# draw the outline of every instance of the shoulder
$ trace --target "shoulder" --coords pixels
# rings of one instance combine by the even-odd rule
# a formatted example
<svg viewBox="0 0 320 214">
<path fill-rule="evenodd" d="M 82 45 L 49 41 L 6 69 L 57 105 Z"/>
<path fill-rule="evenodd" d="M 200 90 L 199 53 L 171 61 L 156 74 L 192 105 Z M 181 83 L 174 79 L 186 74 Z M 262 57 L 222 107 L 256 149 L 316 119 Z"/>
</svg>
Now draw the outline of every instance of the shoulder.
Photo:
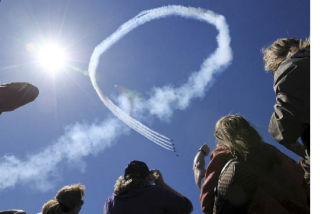
<svg viewBox="0 0 320 214">
<path fill-rule="evenodd" d="M 273 154 L 273 157 L 278 159 L 279 160 L 281 164 L 288 164 L 292 165 L 296 167 L 298 167 L 298 164 L 291 158 L 282 152 L 274 146 L 270 144 L 266 143 L 263 143 L 264 150 L 269 153 Z"/>
<path fill-rule="evenodd" d="M 139 190 L 140 193 L 144 193 L 142 194 L 147 197 L 152 197 L 159 198 L 159 199 L 164 197 L 168 197 L 168 195 L 171 195 L 171 192 L 168 190 L 160 186 L 156 185 L 149 185 L 139 189 Z"/>
<path fill-rule="evenodd" d="M 113 194 L 107 198 L 105 204 L 105 206 L 109 206 L 113 204 L 115 200 L 116 195 L 114 194 Z"/>
<path fill-rule="evenodd" d="M 221 154 L 229 154 L 230 152 L 231 151 L 224 146 L 218 145 L 215 150 L 213 150 L 211 155 L 215 155 L 214 156 Z"/>
<path fill-rule="evenodd" d="M 172 192 L 160 186 L 156 185 L 150 185 L 144 188 L 145 193 L 146 192 L 148 192 L 160 195 L 169 195 L 167 194 L 171 195 L 172 193 Z"/>
<path fill-rule="evenodd" d="M 115 206 L 113 206 L 114 204 L 115 195 L 113 194 L 112 196 L 108 197 L 105 203 L 103 211 L 103 214 L 109 214 L 111 209 Z"/>
<path fill-rule="evenodd" d="M 148 191 L 154 194 L 155 195 L 157 195 L 157 197 L 165 199 L 175 199 L 184 198 L 180 196 L 167 189 L 157 185 L 152 185 L 147 187 L 147 191 Z"/>
<path fill-rule="evenodd" d="M 210 158 L 210 161 L 216 162 L 214 161 L 218 160 L 222 158 L 223 159 L 227 158 L 228 160 L 231 156 L 231 153 L 229 149 L 228 149 L 223 146 L 217 146 L 217 148 L 216 149 L 212 151 Z"/>
<path fill-rule="evenodd" d="M 300 75 L 302 73 L 306 73 L 310 71 L 310 53 L 309 49 L 300 49 L 289 58 L 281 63 L 278 68 L 275 72 L 274 77 L 274 81 L 275 83 L 282 79 L 286 76 L 290 74 L 294 71 L 299 71 Z"/>
</svg>

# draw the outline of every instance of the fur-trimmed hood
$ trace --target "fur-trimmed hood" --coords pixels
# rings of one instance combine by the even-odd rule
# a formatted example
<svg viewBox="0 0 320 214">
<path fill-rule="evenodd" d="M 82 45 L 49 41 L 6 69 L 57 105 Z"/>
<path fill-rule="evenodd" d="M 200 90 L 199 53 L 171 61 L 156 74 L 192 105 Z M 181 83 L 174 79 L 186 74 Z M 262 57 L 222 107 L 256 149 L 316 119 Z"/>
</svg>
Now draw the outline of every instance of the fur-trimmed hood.
<svg viewBox="0 0 320 214">
<path fill-rule="evenodd" d="M 132 190 L 136 190 L 151 185 L 151 180 L 149 177 L 141 178 L 128 178 L 126 179 L 122 176 L 120 176 L 117 180 L 114 186 L 114 194 L 119 195 L 126 193 Z"/>
</svg>

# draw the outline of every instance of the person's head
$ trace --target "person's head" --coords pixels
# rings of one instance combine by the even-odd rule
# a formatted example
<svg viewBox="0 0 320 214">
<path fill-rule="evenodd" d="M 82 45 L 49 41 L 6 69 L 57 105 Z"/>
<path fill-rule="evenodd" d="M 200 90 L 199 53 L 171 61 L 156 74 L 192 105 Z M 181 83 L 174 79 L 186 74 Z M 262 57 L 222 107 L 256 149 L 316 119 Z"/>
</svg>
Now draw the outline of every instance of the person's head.
<svg viewBox="0 0 320 214">
<path fill-rule="evenodd" d="M 299 49 L 310 47 L 310 41 L 309 39 L 305 40 L 305 41 L 293 38 L 283 38 L 277 40 L 267 48 L 262 50 L 264 62 L 265 62 L 265 70 L 267 71 L 271 71 L 274 73 L 282 62 L 287 59 L 289 58 Z"/>
<path fill-rule="evenodd" d="M 43 205 L 42 210 L 42 214 L 60 214 L 64 213 L 73 214 L 77 214 L 79 213 L 83 203 L 82 197 L 84 196 L 85 187 L 80 184 L 76 184 L 74 185 L 65 186 L 59 190 L 55 197 L 55 199 L 49 201 Z"/>
<path fill-rule="evenodd" d="M 246 159 L 248 154 L 251 152 L 252 148 L 257 148 L 258 145 L 261 144 L 262 140 L 261 136 L 259 134 L 250 124 L 245 118 L 239 115 L 228 115 L 223 117 L 217 121 L 214 134 L 219 143 L 220 144 L 226 146 L 230 150 L 232 154 L 238 158 L 242 159 Z"/>
<path fill-rule="evenodd" d="M 120 194 L 128 191 L 131 189 L 136 189 L 144 187 L 153 183 L 152 175 L 148 167 L 145 163 L 140 161 L 134 160 L 129 163 L 125 170 L 124 175 L 119 177 L 114 187 L 114 193 L 116 194 Z"/>
</svg>

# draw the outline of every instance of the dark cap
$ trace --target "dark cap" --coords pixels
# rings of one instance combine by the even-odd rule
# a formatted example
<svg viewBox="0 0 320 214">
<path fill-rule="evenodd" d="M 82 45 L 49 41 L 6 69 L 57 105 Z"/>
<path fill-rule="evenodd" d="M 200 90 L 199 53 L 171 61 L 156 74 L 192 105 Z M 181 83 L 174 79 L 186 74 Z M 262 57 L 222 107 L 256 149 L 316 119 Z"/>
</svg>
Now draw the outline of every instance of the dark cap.
<svg viewBox="0 0 320 214">
<path fill-rule="evenodd" d="M 130 162 L 126 168 L 125 171 L 124 177 L 125 177 L 130 174 L 133 174 L 138 175 L 143 178 L 147 176 L 150 172 L 148 166 L 143 162 L 135 160 L 134 160 Z"/>
</svg>

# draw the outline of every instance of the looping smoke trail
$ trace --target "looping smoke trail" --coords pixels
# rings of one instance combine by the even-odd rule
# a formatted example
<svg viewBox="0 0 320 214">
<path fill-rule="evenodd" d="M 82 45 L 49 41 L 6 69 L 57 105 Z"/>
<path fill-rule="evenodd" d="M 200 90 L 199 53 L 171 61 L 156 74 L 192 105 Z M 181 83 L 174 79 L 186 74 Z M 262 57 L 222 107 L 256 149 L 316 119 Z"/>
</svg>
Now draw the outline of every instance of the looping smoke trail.
<svg viewBox="0 0 320 214">
<path fill-rule="evenodd" d="M 187 18 L 191 18 L 206 22 L 216 27 L 218 31 L 217 39 L 218 47 L 211 55 L 205 59 L 199 71 L 192 74 L 187 83 L 178 88 L 173 89 L 168 87 L 159 88 L 155 90 L 155 94 L 149 99 L 145 105 L 149 107 L 151 113 L 161 117 L 167 114 L 171 115 L 172 108 L 185 109 L 192 98 L 203 96 L 204 92 L 212 78 L 213 74 L 220 72 L 232 61 L 232 54 L 230 46 L 230 40 L 228 27 L 223 16 L 218 15 L 211 11 L 198 8 L 187 7 L 172 5 L 143 11 L 133 18 L 120 26 L 117 30 L 98 45 L 92 54 L 89 65 L 89 75 L 93 86 L 102 102 L 113 114 L 130 127 L 151 141 L 164 148 L 171 151 L 176 151 L 171 139 L 154 131 L 127 114 L 110 100 L 108 97 L 104 96 L 97 83 L 95 76 L 100 56 L 124 36 L 131 31 L 139 26 L 151 21 L 155 19 L 164 18 L 171 15 L 175 15 Z M 161 100 L 162 107 L 154 108 L 159 102 Z M 163 96 L 168 94 L 172 96 Z M 164 101 L 162 97 L 166 97 Z"/>
</svg>

